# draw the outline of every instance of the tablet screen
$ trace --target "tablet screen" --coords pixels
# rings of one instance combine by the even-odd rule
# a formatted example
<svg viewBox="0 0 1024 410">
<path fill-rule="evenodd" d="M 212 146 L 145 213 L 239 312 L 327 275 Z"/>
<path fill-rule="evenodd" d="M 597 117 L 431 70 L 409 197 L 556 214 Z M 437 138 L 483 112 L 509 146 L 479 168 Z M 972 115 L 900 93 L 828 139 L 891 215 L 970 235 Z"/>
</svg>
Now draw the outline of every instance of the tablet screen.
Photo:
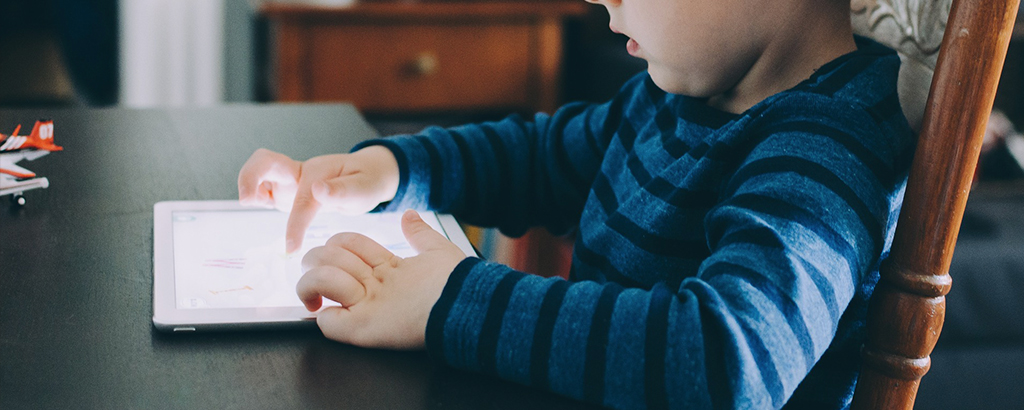
<svg viewBox="0 0 1024 410">
<path fill-rule="evenodd" d="M 284 235 L 288 214 L 272 210 L 173 211 L 172 218 L 176 306 L 180 309 L 262 308 L 303 306 L 295 291 L 295 286 L 301 275 L 301 258 L 312 248 L 323 245 L 333 235 L 342 232 L 356 232 L 368 236 L 402 258 L 416 254 L 404 237 L 400 227 L 401 213 L 375 213 L 355 217 L 322 212 L 315 218 L 306 233 L 301 250 L 291 255 L 285 253 Z M 436 230 L 444 233 L 435 214 L 423 212 L 423 219 Z"/>
</svg>

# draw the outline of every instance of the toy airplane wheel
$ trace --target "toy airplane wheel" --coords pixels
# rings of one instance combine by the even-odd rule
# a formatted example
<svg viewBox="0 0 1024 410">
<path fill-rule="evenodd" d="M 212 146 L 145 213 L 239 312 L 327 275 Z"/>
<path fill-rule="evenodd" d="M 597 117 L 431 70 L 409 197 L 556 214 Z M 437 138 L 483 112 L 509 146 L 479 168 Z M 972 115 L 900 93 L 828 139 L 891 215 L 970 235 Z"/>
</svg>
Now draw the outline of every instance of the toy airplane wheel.
<svg viewBox="0 0 1024 410">
<path fill-rule="evenodd" d="M 12 200 L 16 206 L 24 206 L 27 202 L 25 196 L 19 193 L 17 194 L 13 194 L 11 200 L 12 198 Z"/>
</svg>

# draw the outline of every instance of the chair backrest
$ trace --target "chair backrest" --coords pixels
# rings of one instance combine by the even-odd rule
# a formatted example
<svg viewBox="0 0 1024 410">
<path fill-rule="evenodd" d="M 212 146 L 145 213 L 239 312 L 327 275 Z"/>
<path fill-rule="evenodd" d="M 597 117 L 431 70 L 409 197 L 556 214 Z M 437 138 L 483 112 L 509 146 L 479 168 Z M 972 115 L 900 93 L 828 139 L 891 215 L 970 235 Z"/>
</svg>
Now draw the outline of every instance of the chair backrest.
<svg viewBox="0 0 1024 410">
<path fill-rule="evenodd" d="M 945 296 L 952 286 L 948 270 L 987 122 L 989 117 L 1020 0 L 852 0 L 854 30 L 897 49 L 904 62 L 900 75 L 900 99 L 909 120 L 920 132 L 903 205 L 890 255 L 883 264 L 880 279 L 871 301 L 862 370 L 855 392 L 853 407 L 857 409 L 912 409 L 920 380 L 930 367 L 930 354 L 941 332 L 945 311 Z"/>
<path fill-rule="evenodd" d="M 899 54 L 902 62 L 898 84 L 900 101 L 906 115 L 914 129 L 919 132 L 926 100 L 935 68 L 952 0 L 851 0 L 851 20 L 856 34 L 869 37 L 896 50 Z"/>
</svg>

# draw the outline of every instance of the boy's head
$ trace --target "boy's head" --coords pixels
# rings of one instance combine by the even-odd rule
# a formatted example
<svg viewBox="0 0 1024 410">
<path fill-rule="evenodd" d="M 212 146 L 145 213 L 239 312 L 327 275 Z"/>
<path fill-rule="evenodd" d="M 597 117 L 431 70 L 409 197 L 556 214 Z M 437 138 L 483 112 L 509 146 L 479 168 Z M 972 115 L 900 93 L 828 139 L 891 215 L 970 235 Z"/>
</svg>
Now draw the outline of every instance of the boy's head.
<svg viewBox="0 0 1024 410">
<path fill-rule="evenodd" d="M 823 49 L 835 48 L 845 36 L 847 49 L 852 43 L 849 15 L 849 0 L 586 0 L 606 7 L 610 16 L 610 29 L 630 37 L 626 47 L 631 55 L 648 61 L 648 72 L 656 84 L 665 91 L 697 97 L 714 97 L 737 92 L 748 93 L 758 86 L 789 80 L 788 70 L 808 71 L 792 59 L 807 58 Z M 816 62 L 811 71 L 840 54 L 832 52 L 828 60 Z M 800 81 L 811 74 L 807 72 L 801 74 Z"/>
</svg>

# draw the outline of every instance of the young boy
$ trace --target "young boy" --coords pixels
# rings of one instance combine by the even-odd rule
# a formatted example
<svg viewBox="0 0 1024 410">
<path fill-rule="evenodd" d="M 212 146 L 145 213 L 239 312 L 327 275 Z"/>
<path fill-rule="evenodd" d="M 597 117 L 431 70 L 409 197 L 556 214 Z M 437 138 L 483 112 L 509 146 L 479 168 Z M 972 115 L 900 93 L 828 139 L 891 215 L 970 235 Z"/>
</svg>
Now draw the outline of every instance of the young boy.
<svg viewBox="0 0 1024 410">
<path fill-rule="evenodd" d="M 512 236 L 539 224 L 556 233 L 577 230 L 570 280 L 540 278 L 466 256 L 410 212 L 404 214 L 403 230 L 420 255 L 402 260 L 367 238 L 343 233 L 305 255 L 297 293 L 311 311 L 320 307 L 323 296 L 343 304 L 320 312 L 317 323 L 328 338 L 363 346 L 426 350 L 440 361 L 615 408 L 840 408 L 848 406 L 857 374 L 865 308 L 891 240 L 914 141 L 895 94 L 899 59 L 890 49 L 851 34 L 848 0 L 589 0 L 608 8 L 611 29 L 629 36 L 628 52 L 649 62 L 649 71 L 630 80 L 613 100 L 604 104 L 569 104 L 551 115 L 442 129 L 364 143 L 351 154 L 330 155 L 299 162 L 263 149 L 254 154 L 239 173 L 239 193 L 243 203 L 273 205 L 291 212 L 287 234 L 289 251 L 297 250 L 308 222 L 322 206 L 353 213 L 382 209 L 428 208 L 453 213 L 469 223 L 498 227 Z"/>
</svg>

